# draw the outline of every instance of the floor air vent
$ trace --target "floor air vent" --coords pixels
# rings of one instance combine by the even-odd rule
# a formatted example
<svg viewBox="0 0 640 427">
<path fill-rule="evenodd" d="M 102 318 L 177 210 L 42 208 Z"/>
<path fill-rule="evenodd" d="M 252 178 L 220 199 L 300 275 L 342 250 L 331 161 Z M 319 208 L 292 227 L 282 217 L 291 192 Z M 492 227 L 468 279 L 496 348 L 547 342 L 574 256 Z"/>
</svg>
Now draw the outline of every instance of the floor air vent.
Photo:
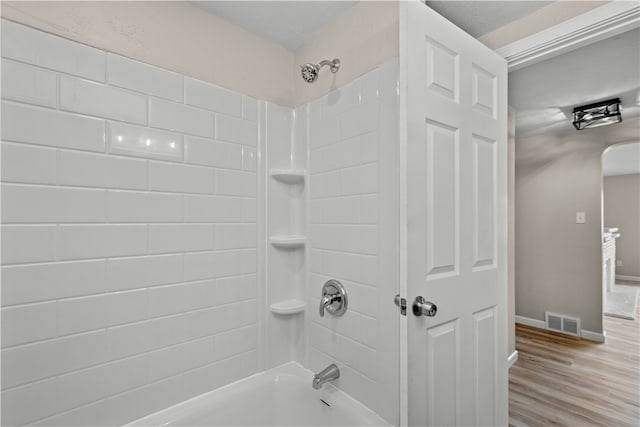
<svg viewBox="0 0 640 427">
<path fill-rule="evenodd" d="M 559 314 L 547 312 L 545 313 L 546 325 L 547 329 L 558 332 L 570 335 L 580 337 L 580 319 Z"/>
</svg>

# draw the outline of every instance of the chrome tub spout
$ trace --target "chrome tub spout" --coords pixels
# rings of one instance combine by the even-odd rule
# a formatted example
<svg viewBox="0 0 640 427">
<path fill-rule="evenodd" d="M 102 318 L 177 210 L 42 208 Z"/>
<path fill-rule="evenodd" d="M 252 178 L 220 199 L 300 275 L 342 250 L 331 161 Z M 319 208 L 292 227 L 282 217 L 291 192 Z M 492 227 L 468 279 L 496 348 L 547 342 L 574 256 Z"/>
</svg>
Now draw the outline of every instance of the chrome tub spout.
<svg viewBox="0 0 640 427">
<path fill-rule="evenodd" d="M 312 383 L 312 387 L 317 390 L 321 388 L 324 383 L 334 380 L 339 378 L 340 372 L 338 368 L 335 364 L 331 364 L 319 373 L 315 374 Z"/>
</svg>

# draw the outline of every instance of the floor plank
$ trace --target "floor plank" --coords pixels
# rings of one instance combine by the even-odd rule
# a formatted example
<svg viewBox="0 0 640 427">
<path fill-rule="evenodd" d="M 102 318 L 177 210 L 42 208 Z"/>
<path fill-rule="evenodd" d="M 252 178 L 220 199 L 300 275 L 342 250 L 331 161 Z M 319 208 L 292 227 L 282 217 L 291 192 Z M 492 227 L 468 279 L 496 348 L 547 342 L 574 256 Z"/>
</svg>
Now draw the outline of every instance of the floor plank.
<svg viewBox="0 0 640 427">
<path fill-rule="evenodd" d="M 604 323 L 607 343 L 603 344 L 578 339 L 522 325 L 516 325 L 516 345 L 519 355 L 518 362 L 510 369 L 510 425 L 514 427 L 535 426 L 640 426 L 640 307 L 635 321 L 604 316 Z M 637 282 L 625 282 L 624 284 L 637 284 Z"/>
</svg>

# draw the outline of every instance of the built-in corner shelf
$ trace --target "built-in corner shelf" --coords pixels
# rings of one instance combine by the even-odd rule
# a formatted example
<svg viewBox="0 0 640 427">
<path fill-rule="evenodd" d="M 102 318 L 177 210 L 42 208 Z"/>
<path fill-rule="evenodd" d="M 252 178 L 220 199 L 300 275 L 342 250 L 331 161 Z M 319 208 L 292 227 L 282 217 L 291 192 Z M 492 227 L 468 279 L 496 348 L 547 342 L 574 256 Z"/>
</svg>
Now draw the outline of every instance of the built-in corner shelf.
<svg viewBox="0 0 640 427">
<path fill-rule="evenodd" d="M 270 175 L 275 179 L 281 182 L 288 184 L 295 184 L 303 182 L 306 174 L 306 170 L 300 169 L 270 169 Z"/>
<path fill-rule="evenodd" d="M 304 312 L 307 304 L 303 301 L 295 299 L 286 300 L 271 304 L 270 307 L 270 311 L 275 314 L 284 315 L 291 315 L 300 313 Z"/>
<path fill-rule="evenodd" d="M 299 235 L 276 235 L 270 237 L 270 243 L 275 247 L 286 249 L 295 249 L 304 247 L 306 243 L 306 237 Z"/>
</svg>

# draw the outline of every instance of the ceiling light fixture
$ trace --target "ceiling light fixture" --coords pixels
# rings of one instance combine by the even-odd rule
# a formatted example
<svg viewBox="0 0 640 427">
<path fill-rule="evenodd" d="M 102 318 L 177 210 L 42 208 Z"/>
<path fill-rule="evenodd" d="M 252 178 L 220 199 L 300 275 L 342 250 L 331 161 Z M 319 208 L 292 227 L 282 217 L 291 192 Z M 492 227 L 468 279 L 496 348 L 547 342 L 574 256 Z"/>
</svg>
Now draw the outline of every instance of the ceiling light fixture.
<svg viewBox="0 0 640 427">
<path fill-rule="evenodd" d="M 573 108 L 573 126 L 578 130 L 603 126 L 618 123 L 622 121 L 620 105 L 620 99 L 618 98 Z"/>
</svg>

